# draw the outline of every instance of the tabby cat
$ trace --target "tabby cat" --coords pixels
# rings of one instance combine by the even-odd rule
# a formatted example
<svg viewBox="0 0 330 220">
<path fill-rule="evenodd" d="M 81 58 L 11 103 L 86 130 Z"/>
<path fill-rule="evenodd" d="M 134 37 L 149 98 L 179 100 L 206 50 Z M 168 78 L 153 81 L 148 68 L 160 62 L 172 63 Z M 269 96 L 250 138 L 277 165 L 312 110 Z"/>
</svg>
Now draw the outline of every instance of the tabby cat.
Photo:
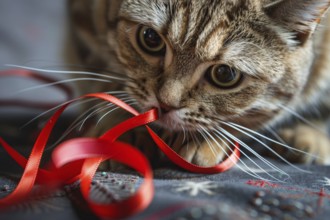
<svg viewBox="0 0 330 220">
<path fill-rule="evenodd" d="M 252 145 L 245 145 L 241 139 L 247 137 L 259 142 L 269 139 L 258 132 L 262 130 L 270 131 L 276 136 L 265 147 L 278 157 L 287 159 L 292 162 L 330 164 L 330 141 L 326 134 L 326 121 L 329 115 L 330 103 L 329 93 L 330 86 L 330 18 L 325 15 L 330 5 L 330 0 L 81 0 L 69 0 L 72 36 L 70 57 L 85 66 L 97 69 L 98 73 L 123 78 L 110 82 L 91 81 L 79 85 L 80 92 L 111 92 L 125 96 L 118 91 L 125 91 L 128 101 L 134 100 L 141 111 L 158 108 L 160 117 L 158 124 L 160 130 L 177 152 L 187 160 L 202 166 L 211 166 L 217 164 L 229 154 L 234 142 L 238 142 L 246 149 L 257 155 Z M 89 135 L 98 135 L 122 119 L 122 112 L 108 112 L 110 117 L 105 117 L 107 112 L 94 106 L 87 106 L 99 113 L 100 125 L 91 128 Z M 139 146 L 153 148 L 146 142 L 147 136 L 142 129 L 126 137 Z M 152 158 L 158 158 L 153 150 L 143 150 Z"/>
</svg>

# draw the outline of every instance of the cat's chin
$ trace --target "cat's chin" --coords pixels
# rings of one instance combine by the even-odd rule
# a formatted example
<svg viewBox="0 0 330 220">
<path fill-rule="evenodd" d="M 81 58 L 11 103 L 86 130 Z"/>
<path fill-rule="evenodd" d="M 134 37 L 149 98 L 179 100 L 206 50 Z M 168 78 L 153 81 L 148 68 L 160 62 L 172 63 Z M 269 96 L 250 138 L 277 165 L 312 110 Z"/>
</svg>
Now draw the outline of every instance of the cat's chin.
<svg viewBox="0 0 330 220">
<path fill-rule="evenodd" d="M 166 113 L 168 114 L 162 115 L 160 116 L 158 121 L 155 123 L 164 128 L 168 130 L 177 131 L 181 131 L 183 130 L 183 126 L 180 120 L 175 115 L 171 113 Z"/>
</svg>

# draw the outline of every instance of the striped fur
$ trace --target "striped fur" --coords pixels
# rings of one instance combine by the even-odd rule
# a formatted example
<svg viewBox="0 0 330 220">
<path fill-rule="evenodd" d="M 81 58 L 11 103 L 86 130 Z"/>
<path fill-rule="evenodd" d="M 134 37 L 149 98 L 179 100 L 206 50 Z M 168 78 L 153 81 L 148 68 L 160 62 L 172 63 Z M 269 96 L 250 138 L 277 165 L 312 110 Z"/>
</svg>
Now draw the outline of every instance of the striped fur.
<svg viewBox="0 0 330 220">
<path fill-rule="evenodd" d="M 293 118 L 293 110 L 298 115 L 316 108 L 328 108 L 330 101 L 327 95 L 330 91 L 330 55 L 330 31 L 328 27 L 330 20 L 326 15 L 330 0 L 324 0 L 212 0 L 99 0 L 95 1 L 85 0 L 70 0 L 70 13 L 72 18 L 73 42 L 79 62 L 98 69 L 105 74 L 108 68 L 129 78 L 124 88 L 137 101 L 142 111 L 159 106 L 160 102 L 176 109 L 159 120 L 159 124 L 170 130 L 198 130 L 200 126 L 212 131 L 222 122 L 232 122 L 250 129 L 257 130 L 270 126 L 284 125 L 288 118 Z M 205 81 L 205 73 L 209 67 L 216 64 L 228 65 L 244 73 L 243 82 L 237 87 L 227 90 L 216 88 Z M 149 26 L 159 33 L 167 45 L 167 52 L 164 58 L 150 56 L 141 51 L 136 41 L 136 31 L 140 25 Z M 191 152 L 179 149 L 180 154 L 199 165 L 212 165 L 222 159 L 225 154 L 222 150 L 216 150 L 216 155 L 203 143 L 198 146 L 190 146 Z M 330 140 L 315 131 L 311 131 L 312 136 L 307 142 L 308 147 L 293 146 L 316 154 L 321 152 L 325 154 L 323 158 L 316 161 L 322 163 L 330 163 Z M 124 86 L 115 84 L 89 83 L 81 86 L 83 92 L 92 92 L 118 90 Z M 317 134 L 325 139 L 323 147 L 309 142 Z M 242 135 L 237 130 L 226 128 L 238 136 Z M 294 131 L 302 125 L 298 124 L 290 126 Z M 286 140 L 298 138 L 289 135 Z M 99 129 L 95 132 L 99 133 L 103 130 Z M 106 121 L 107 126 L 112 122 Z"/>
</svg>

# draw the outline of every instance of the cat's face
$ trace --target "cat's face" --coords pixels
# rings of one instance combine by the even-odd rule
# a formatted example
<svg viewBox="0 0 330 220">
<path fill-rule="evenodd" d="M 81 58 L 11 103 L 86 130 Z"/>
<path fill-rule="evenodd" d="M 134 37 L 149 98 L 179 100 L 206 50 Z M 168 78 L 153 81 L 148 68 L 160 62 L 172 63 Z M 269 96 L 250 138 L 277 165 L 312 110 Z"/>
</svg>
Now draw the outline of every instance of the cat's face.
<svg viewBox="0 0 330 220">
<path fill-rule="evenodd" d="M 230 121 L 249 127 L 258 127 L 266 122 L 271 121 L 281 114 L 282 107 L 293 102 L 302 90 L 307 80 L 313 56 L 311 49 L 312 45 L 309 35 L 313 30 L 306 31 L 302 34 L 280 20 L 280 16 L 276 14 L 276 10 L 283 11 L 287 5 L 272 6 L 271 1 L 249 0 L 228 0 L 224 1 L 204 0 L 193 0 L 189 1 L 175 0 L 123 0 L 119 13 L 118 22 L 115 29 L 109 33 L 109 43 L 115 50 L 123 72 L 131 79 L 127 83 L 127 89 L 138 101 L 141 109 L 146 110 L 155 107 L 160 109 L 161 116 L 160 123 L 171 129 L 197 129 L 201 126 L 214 127 L 219 124 L 219 120 Z"/>
</svg>

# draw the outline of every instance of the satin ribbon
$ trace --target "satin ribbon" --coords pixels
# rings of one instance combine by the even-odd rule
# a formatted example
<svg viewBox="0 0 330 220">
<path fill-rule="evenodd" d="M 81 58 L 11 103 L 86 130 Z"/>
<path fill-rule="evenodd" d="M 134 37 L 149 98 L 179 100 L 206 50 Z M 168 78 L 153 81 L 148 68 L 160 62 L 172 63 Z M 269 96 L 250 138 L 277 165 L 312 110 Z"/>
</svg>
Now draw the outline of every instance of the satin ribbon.
<svg viewBox="0 0 330 220">
<path fill-rule="evenodd" d="M 197 166 L 186 161 L 166 144 L 147 124 L 156 121 L 158 118 L 157 110 L 153 109 L 145 113 L 140 114 L 130 106 L 113 96 L 102 93 L 96 93 L 83 96 L 80 98 L 68 102 L 58 109 L 55 113 L 49 120 L 41 131 L 35 143 L 31 153 L 28 159 L 25 158 L 15 150 L 0 137 L 0 143 L 8 153 L 24 170 L 23 174 L 15 190 L 6 197 L 0 200 L 0 207 L 3 208 L 17 203 L 27 198 L 31 193 L 33 186 L 37 184 L 45 186 L 49 191 L 74 182 L 80 180 L 81 187 L 80 188 L 82 195 L 92 211 L 101 218 L 121 218 L 129 216 L 144 210 L 151 202 L 154 194 L 153 177 L 152 171 L 148 161 L 142 153 L 132 146 L 117 140 L 123 133 L 140 126 L 145 126 L 148 132 L 157 145 L 169 159 L 179 166 L 188 171 L 206 174 L 211 174 L 223 172 L 229 169 L 236 164 L 240 157 L 240 153 L 238 143 L 232 150 L 232 154 L 217 166 L 211 167 L 203 167 Z M 83 98 L 97 98 L 112 103 L 125 110 L 131 113 L 133 117 L 117 125 L 98 138 L 78 138 L 66 141 L 61 144 L 53 151 L 50 163 L 47 170 L 40 168 L 40 162 L 49 137 L 55 124 L 60 116 L 68 106 Z M 100 163 L 108 159 L 115 160 L 132 168 L 145 178 L 144 180 L 133 196 L 122 201 L 111 204 L 99 204 L 89 198 L 90 187 L 94 176 Z"/>
</svg>

